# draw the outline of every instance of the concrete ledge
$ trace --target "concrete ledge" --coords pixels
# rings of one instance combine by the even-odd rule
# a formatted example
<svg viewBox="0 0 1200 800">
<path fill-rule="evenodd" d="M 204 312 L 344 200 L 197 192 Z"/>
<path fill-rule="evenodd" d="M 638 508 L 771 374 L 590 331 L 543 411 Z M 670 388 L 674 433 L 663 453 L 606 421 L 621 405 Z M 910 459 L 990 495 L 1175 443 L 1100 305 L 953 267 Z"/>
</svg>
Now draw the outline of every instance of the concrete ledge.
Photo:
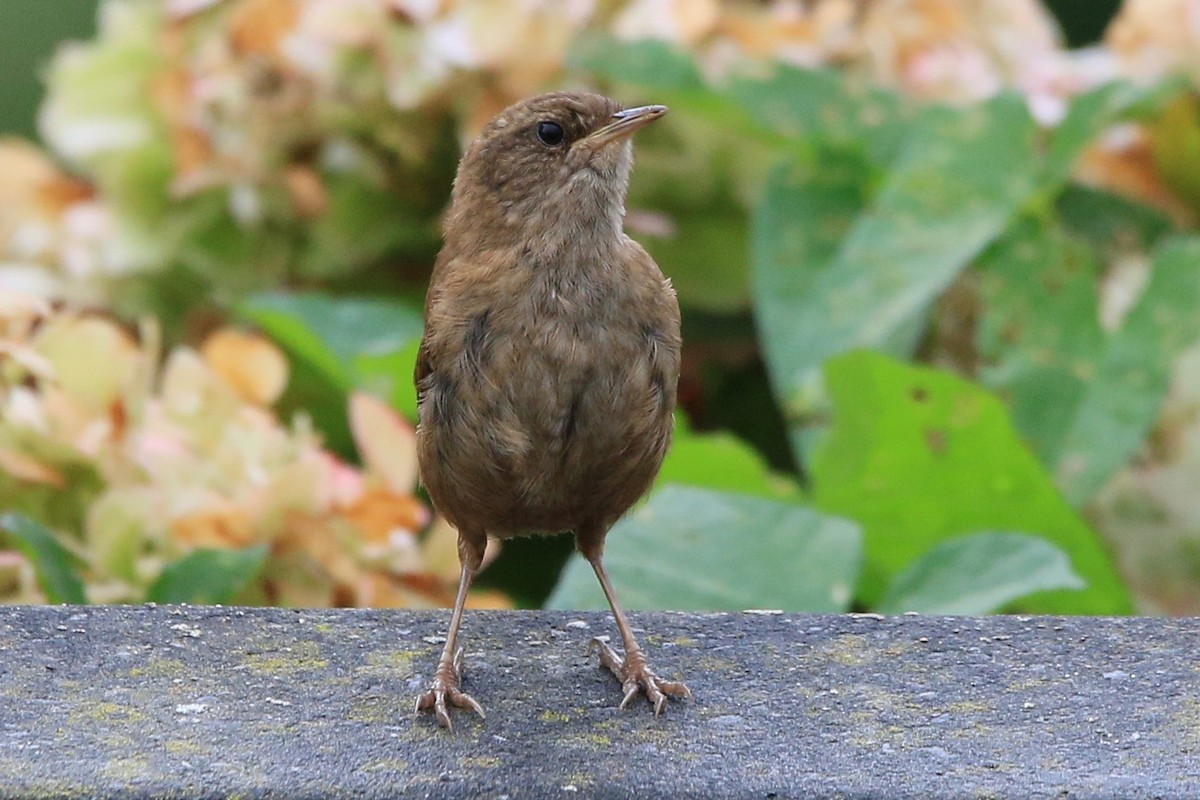
<svg viewBox="0 0 1200 800">
<path fill-rule="evenodd" d="M 9 797 L 584 797 L 952 797 L 1195 798 L 1200 791 L 1200 621 L 1132 618 L 891 618 L 742 614 L 633 614 L 660 675 L 686 678 L 696 695 L 695 704 L 674 703 L 656 720 L 645 703 L 619 713 L 617 684 L 584 652 L 590 635 L 613 632 L 608 614 L 470 611 L 464 629 L 468 660 L 466 687 L 489 712 L 485 722 L 460 713 L 453 735 L 411 715 L 412 700 L 432 670 L 448 615 L 444 612 L 322 611 L 180 607 L 0 607 L 0 796 Z"/>
</svg>

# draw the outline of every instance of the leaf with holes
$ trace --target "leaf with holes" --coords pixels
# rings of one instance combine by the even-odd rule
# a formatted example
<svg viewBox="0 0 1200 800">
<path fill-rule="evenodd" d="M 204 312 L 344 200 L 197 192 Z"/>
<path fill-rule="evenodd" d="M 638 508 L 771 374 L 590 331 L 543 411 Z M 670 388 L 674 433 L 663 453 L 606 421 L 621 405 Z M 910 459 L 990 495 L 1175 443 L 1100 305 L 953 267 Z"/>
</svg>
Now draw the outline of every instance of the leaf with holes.
<svg viewBox="0 0 1200 800">
<path fill-rule="evenodd" d="M 1099 539 L 1062 498 L 1049 475 L 1021 442 L 1001 403 L 982 388 L 939 370 L 906 365 L 876 353 L 854 352 L 828 362 L 824 377 L 834 405 L 833 424 L 814 452 L 811 464 L 813 505 L 822 512 L 850 517 L 862 526 L 865 542 L 865 572 L 860 591 L 867 604 L 878 604 L 886 586 L 915 560 L 942 542 L 975 530 L 1013 530 L 1038 535 L 1063 550 L 1088 586 L 1080 591 L 1042 593 L 1023 602 L 1022 608 L 1036 612 L 1118 614 L 1132 610 L 1128 593 Z"/>
<path fill-rule="evenodd" d="M 1114 332 L 1103 331 L 1095 288 L 1103 269 L 1091 247 L 1044 221 L 1027 220 L 1018 225 L 979 263 L 977 290 L 981 301 L 976 340 L 983 363 L 980 380 L 1010 399 L 1014 422 L 1055 475 L 1058 485 L 1073 504 L 1082 505 L 1136 452 L 1154 424 L 1167 391 L 1171 366 L 1175 358 L 1200 337 L 1200 321 L 1192 311 L 1200 302 L 1200 239 L 1169 239 L 1156 251 L 1141 295 Z"/>
<path fill-rule="evenodd" d="M 1074 412 L 1084 392 L 1087 372 L 1091 371 L 1105 338 L 1100 326 L 1096 287 L 1102 271 L 1093 249 L 1044 219 L 1022 219 L 977 264 L 974 288 L 979 299 L 975 341 L 980 360 L 979 381 L 1008 400 L 1014 424 L 1025 437 L 1044 464 L 1053 466 Z"/>
</svg>

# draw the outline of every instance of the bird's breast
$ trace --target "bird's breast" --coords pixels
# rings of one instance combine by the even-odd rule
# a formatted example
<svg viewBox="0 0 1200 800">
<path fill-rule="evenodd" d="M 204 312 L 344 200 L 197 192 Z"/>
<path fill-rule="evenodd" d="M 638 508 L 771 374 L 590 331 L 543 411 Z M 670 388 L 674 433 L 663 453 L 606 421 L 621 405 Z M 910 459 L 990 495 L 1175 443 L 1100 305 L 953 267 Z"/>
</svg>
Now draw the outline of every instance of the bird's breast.
<svg viewBox="0 0 1200 800">
<path fill-rule="evenodd" d="M 440 440 L 444 460 L 462 483 L 460 496 L 486 497 L 491 532 L 567 529 L 580 522 L 590 507 L 623 510 L 643 492 L 659 466 L 669 440 L 678 354 L 663 353 L 660 333 L 619 291 L 583 286 L 562 279 L 530 284 L 525 291 L 496 294 L 496 301 L 464 323 L 460 353 L 452 369 L 452 394 L 441 407 L 454 409 L 452 416 L 427 434 Z"/>
</svg>

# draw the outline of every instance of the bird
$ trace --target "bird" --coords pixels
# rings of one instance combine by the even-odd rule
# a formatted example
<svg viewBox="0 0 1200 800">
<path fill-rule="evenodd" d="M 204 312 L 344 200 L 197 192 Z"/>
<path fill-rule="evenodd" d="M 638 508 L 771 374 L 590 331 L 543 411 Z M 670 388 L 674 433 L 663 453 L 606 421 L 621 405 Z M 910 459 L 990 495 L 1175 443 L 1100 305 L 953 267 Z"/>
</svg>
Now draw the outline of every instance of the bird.
<svg viewBox="0 0 1200 800">
<path fill-rule="evenodd" d="M 465 657 L 458 641 L 467 592 L 482 563 L 487 538 L 573 532 L 577 550 L 591 565 L 610 606 L 624 651 L 619 653 L 600 637 L 589 646 L 622 684 L 621 709 L 642 693 L 661 715 L 668 698 L 692 698 L 685 683 L 662 679 L 653 671 L 617 599 L 602 558 L 607 531 L 652 486 L 671 441 L 681 353 L 680 312 L 675 290 L 650 255 L 623 231 L 625 203 L 633 162 L 631 135 L 668 113 L 662 104 L 625 108 L 608 97 L 584 91 L 546 93 L 511 105 L 486 124 L 461 157 L 444 222 L 444 239 L 426 292 L 425 325 L 414 374 L 418 398 L 417 444 L 419 477 L 436 510 L 457 528 L 461 574 L 444 646 L 428 690 L 417 696 L 415 714 L 433 711 L 440 726 L 451 729 L 450 706 L 485 715 L 482 706 L 461 688 Z"/>
</svg>

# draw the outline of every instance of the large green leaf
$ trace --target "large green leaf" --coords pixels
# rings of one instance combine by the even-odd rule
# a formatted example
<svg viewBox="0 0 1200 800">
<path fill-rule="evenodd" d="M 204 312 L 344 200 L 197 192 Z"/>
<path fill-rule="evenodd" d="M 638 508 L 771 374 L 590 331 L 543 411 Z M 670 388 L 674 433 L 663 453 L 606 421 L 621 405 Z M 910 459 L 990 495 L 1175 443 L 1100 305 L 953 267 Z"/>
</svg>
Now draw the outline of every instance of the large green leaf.
<svg viewBox="0 0 1200 800">
<path fill-rule="evenodd" d="M 982 383 L 1004 397 L 1010 406 L 1013 422 L 1046 466 L 1054 465 L 1073 414 L 1085 390 L 1086 377 L 1094 368 L 1095 359 L 1105 337 L 1100 327 L 1096 287 L 1102 270 L 1090 247 L 1064 233 L 1047 218 L 1020 220 L 978 263 L 975 288 L 980 301 L 975 340 L 980 360 L 979 376 Z"/>
<path fill-rule="evenodd" d="M 1003 231 L 1018 208 L 1033 193 L 1038 166 L 1034 148 L 1036 128 L 1021 99 L 1003 95 L 982 105 L 960 110 L 932 108 L 918 118 L 877 193 L 852 221 L 830 215 L 834 206 L 853 213 L 855 195 L 864 189 L 840 180 L 836 199 L 823 198 L 816 188 L 801 186 L 797 177 L 783 170 L 771 181 L 756 212 L 752 260 L 754 288 L 767 358 L 782 402 L 793 415 L 809 411 L 810 391 L 826 359 L 856 347 L 876 347 L 894 340 L 988 243 Z M 822 258 L 834 242 L 837 246 L 831 257 Z M 841 222 L 831 234 L 831 222 Z"/>
<path fill-rule="evenodd" d="M 800 490 L 794 481 L 772 472 L 761 456 L 750 446 L 731 434 L 723 432 L 697 433 L 689 431 L 682 425 L 676 425 L 673 443 L 665 459 L 657 480 L 658 485 L 675 484 L 751 494 L 779 499 L 799 498 Z"/>
<path fill-rule="evenodd" d="M 1059 486 L 1074 505 L 1082 505 L 1133 455 L 1152 427 L 1167 390 L 1170 368 L 1175 357 L 1200 337 L 1200 320 L 1193 312 L 1200 300 L 1200 240 L 1171 239 L 1155 255 L 1146 289 L 1115 332 L 1102 331 L 1096 290 L 1102 270 L 1091 248 L 1044 221 L 1028 220 L 1014 228 L 980 263 L 978 290 L 982 300 L 976 340 L 983 363 L 980 380 L 1009 398 L 1015 423 L 1056 477 Z"/>
<path fill-rule="evenodd" d="M 1078 185 L 1068 185 L 1056 201 L 1055 208 L 1065 229 L 1091 244 L 1096 251 L 1110 258 L 1129 252 L 1144 252 L 1151 249 L 1174 228 L 1169 218 L 1159 210 L 1115 194 Z"/>
<path fill-rule="evenodd" d="M 733 611 L 759 607 L 797 611 L 830 612 L 846 610 L 852 597 L 860 563 L 860 534 L 854 523 L 820 514 L 805 507 L 743 495 L 672 486 L 661 489 L 612 529 L 607 540 L 605 562 L 621 603 L 628 608 Z M 553 608 L 602 609 L 608 606 L 589 565 L 578 557 L 570 561 L 546 606 Z"/>
<path fill-rule="evenodd" d="M 711 209 L 681 211 L 675 216 L 669 235 L 654 237 L 640 237 L 641 242 L 676 287 L 680 304 L 687 308 L 699 308 L 718 313 L 729 313 L 743 310 L 749 305 L 748 266 L 748 222 L 743 211 L 731 204 Z"/>
<path fill-rule="evenodd" d="M 954 538 L 939 544 L 904 570 L 893 580 L 878 609 L 882 613 L 896 614 L 907 612 L 934 614 L 978 615 L 998 611 L 1007 604 L 1034 593 L 1049 590 L 1083 588 L 1083 582 L 1072 570 L 1069 560 L 1062 550 L 1041 538 L 1022 534 L 998 532 L 985 532 Z"/>
<path fill-rule="evenodd" d="M 0 529 L 8 533 L 35 569 L 39 585 L 50 603 L 82 604 L 87 603 L 83 584 L 73 566 L 71 554 L 54 538 L 53 534 L 36 521 L 21 514 L 11 512 L 0 515 Z"/>
<path fill-rule="evenodd" d="M 848 78 L 844 72 L 826 69 L 803 69 L 787 65 L 776 65 L 766 77 L 735 77 L 721 91 L 732 103 L 744 110 L 755 125 L 794 140 L 818 142 L 865 155 L 875 164 L 886 164 L 894 158 L 907 136 L 913 114 L 896 94 Z"/>
<path fill-rule="evenodd" d="M 1121 328 L 1108 337 L 1096 361 L 1085 392 L 1064 435 L 1055 468 L 1059 486 L 1073 503 L 1082 504 L 1134 453 L 1152 427 L 1168 389 L 1171 366 L 1176 356 L 1200 337 L 1200 317 L 1195 313 L 1200 304 L 1200 238 L 1172 239 L 1156 252 L 1151 268 L 1149 282 L 1136 306 L 1130 311 Z"/>
<path fill-rule="evenodd" d="M 798 315 L 805 312 L 802 300 L 818 290 L 820 279 L 830 268 L 841 243 L 864 206 L 870 173 L 867 165 L 857 158 L 832 156 L 813 164 L 796 162 L 780 166 L 768 180 L 764 198 L 754 216 L 752 236 L 753 289 L 757 299 L 756 312 L 763 347 L 777 392 L 782 393 L 784 414 L 793 422 L 800 422 L 813 405 L 813 397 L 797 393 L 812 387 L 799 380 L 789 381 L 781 377 L 802 357 L 793 352 L 806 345 L 795 336 Z"/>
<path fill-rule="evenodd" d="M 903 136 L 909 114 L 896 94 L 846 77 L 845 73 L 830 69 L 804 69 L 778 63 L 763 75 L 761 70 L 710 83 L 701 75 L 691 54 L 655 39 L 623 42 L 602 35 L 583 39 L 573 47 L 571 62 L 586 69 L 591 77 L 636 87 L 647 94 L 648 101 L 670 104 L 674 110 L 720 122 L 723 128 L 740 137 L 764 138 L 783 148 L 805 149 L 817 141 L 866 152 L 879 161 L 890 160 Z"/>
<path fill-rule="evenodd" d="M 938 370 L 902 364 L 877 353 L 853 352 L 828 362 L 824 377 L 835 408 L 833 423 L 811 459 L 813 504 L 822 511 L 851 517 L 862 525 L 866 544 L 862 600 L 877 604 L 886 585 L 911 562 L 945 540 L 976 530 L 1014 530 L 1039 535 L 1062 549 L 1088 585 L 1083 591 L 1044 593 L 1021 604 L 1030 611 L 1062 613 L 1127 613 L 1131 607 L 1128 593 L 1098 539 L 1059 494 L 1048 474 L 1021 442 L 1000 402 L 980 387 Z"/>
<path fill-rule="evenodd" d="M 254 322 L 292 353 L 308 361 L 345 388 L 353 386 L 356 360 L 360 357 L 376 357 L 401 350 L 422 333 L 421 311 L 403 302 L 376 297 L 338 297 L 317 293 L 293 293 L 271 292 L 254 295 L 239 306 L 238 313 Z"/>
<path fill-rule="evenodd" d="M 147 601 L 161 603 L 222 604 L 234 599 L 257 575 L 266 561 L 267 546 L 257 546 L 241 550 L 214 549 L 193 551 L 164 569 L 158 579 L 150 588 L 147 595 Z"/>
<path fill-rule="evenodd" d="M 745 209 L 757 199 L 764 176 L 784 153 L 810 164 L 833 158 L 850 158 L 879 166 L 891 161 L 904 141 L 911 115 L 895 93 L 870 87 L 835 70 L 805 69 L 782 65 L 709 83 L 701 77 L 690 54 L 658 41 L 621 42 L 601 37 L 586 39 L 574 48 L 572 61 L 587 68 L 590 75 L 622 84 L 615 93 L 668 104 L 673 109 L 669 117 L 639 139 L 639 163 L 631 194 L 631 207 L 651 207 L 671 219 L 670 234 L 641 237 L 646 247 L 675 282 L 682 305 L 727 313 L 750 305 Z"/>
</svg>

